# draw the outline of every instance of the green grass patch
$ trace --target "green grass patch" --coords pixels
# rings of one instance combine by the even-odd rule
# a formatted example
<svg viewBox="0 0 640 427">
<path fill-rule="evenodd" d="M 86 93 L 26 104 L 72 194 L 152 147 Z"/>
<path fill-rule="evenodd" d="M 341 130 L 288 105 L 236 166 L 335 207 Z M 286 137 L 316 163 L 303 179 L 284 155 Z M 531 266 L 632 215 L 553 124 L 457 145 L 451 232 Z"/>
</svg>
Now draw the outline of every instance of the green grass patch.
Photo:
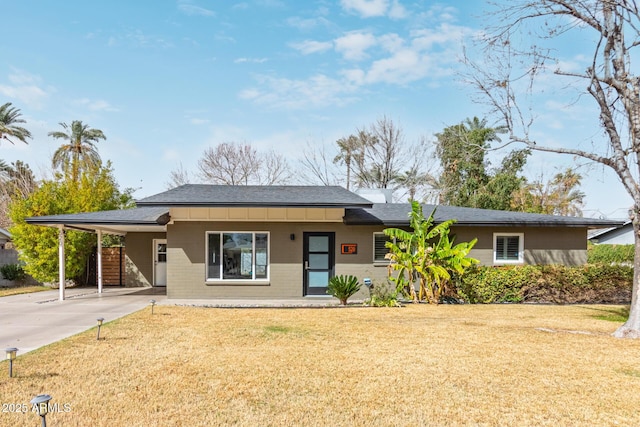
<svg viewBox="0 0 640 427">
<path fill-rule="evenodd" d="M 592 317 L 599 320 L 609 321 L 613 322 L 624 323 L 628 319 L 629 313 L 629 307 L 613 307 L 609 309 L 596 308 L 592 308 L 599 313 L 593 315 Z"/>
</svg>

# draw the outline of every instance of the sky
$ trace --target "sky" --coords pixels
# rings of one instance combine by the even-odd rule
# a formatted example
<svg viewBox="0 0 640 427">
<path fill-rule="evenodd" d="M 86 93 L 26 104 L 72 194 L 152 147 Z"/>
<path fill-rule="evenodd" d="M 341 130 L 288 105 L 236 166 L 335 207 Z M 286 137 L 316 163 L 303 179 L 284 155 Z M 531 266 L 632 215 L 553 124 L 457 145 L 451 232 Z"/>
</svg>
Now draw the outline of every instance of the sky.
<svg viewBox="0 0 640 427">
<path fill-rule="evenodd" d="M 260 151 L 273 150 L 284 155 L 294 170 L 307 147 L 334 149 L 335 141 L 386 117 L 400 127 L 407 142 L 433 141 L 435 134 L 472 116 L 485 117 L 493 124 L 487 105 L 476 102 L 475 90 L 461 79 L 463 48 L 473 54 L 472 40 L 486 25 L 486 1 L 358 0 L 313 1 L 273 0 L 224 1 L 200 0 L 124 0 L 66 1 L 28 0 L 4 2 L 0 30 L 0 104 L 10 102 L 20 110 L 33 137 L 27 145 L 0 143 L 0 160 L 27 162 L 40 179 L 51 175 L 51 156 L 60 143 L 46 134 L 63 129 L 59 124 L 78 120 L 103 131 L 108 139 L 97 144 L 102 159 L 111 161 L 119 187 L 135 189 L 133 195 L 137 200 L 167 190 L 171 171 L 181 167 L 194 175 L 204 150 L 224 142 L 247 142 Z M 632 202 L 614 173 L 567 156 L 536 152 L 528 160 L 524 173 L 530 179 L 548 179 L 572 165 L 583 175 L 582 191 L 586 194 L 584 217 L 625 218 Z M 597 117 L 588 103 L 581 102 L 559 104 L 550 96 L 532 105 L 537 118 L 534 136 L 539 143 L 583 146 L 601 142 Z M 564 61 L 578 66 L 586 60 L 579 49 L 588 47 L 587 41 L 561 39 L 555 47 Z M 493 153 L 497 164 L 501 153 Z"/>
</svg>

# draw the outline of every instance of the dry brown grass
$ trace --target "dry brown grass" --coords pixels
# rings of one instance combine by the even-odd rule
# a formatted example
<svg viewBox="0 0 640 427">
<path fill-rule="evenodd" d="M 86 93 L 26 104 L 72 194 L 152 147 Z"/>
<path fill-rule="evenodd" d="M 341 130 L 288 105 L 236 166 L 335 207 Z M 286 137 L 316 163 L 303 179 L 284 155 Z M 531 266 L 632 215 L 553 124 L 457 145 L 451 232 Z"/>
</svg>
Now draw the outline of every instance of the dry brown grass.
<svg viewBox="0 0 640 427">
<path fill-rule="evenodd" d="M 31 286 L 21 286 L 4 288 L 0 288 L 0 297 L 37 292 L 51 290 L 53 289 L 49 287 L 43 286 L 29 285 Z"/>
<path fill-rule="evenodd" d="M 8 379 L 6 362 L 0 363 L 0 403 L 26 403 L 39 392 L 53 395 L 51 403 L 68 404 L 71 411 L 50 414 L 47 419 L 51 426 L 194 426 L 206 425 L 273 426 L 334 426 L 339 425 L 386 426 L 633 426 L 640 425 L 637 394 L 640 389 L 640 341 L 614 339 L 610 335 L 620 323 L 594 318 L 620 309 L 612 306 L 467 305 L 451 306 L 414 305 L 402 308 L 258 309 L 222 309 L 158 306 L 152 316 L 149 308 L 103 326 L 102 341 L 97 342 L 93 330 L 19 357 L 14 366 L 17 378 Z M 1 426 L 37 426 L 34 413 L 0 413 Z"/>
</svg>

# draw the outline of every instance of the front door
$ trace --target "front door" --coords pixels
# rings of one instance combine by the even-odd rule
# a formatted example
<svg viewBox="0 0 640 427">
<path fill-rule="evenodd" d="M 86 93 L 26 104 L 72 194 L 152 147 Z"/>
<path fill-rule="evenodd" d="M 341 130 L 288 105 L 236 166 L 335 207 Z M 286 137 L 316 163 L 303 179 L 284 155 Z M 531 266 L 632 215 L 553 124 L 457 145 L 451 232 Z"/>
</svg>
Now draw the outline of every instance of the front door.
<svg viewBox="0 0 640 427">
<path fill-rule="evenodd" d="M 166 239 L 153 239 L 154 251 L 154 281 L 153 286 L 166 286 L 167 276 L 166 268 L 167 258 L 167 243 Z"/>
<path fill-rule="evenodd" d="M 305 232 L 303 235 L 303 261 L 304 275 L 303 279 L 304 291 L 304 295 L 321 295 L 326 296 L 329 279 L 334 276 L 334 265 L 335 233 L 331 232 Z"/>
</svg>

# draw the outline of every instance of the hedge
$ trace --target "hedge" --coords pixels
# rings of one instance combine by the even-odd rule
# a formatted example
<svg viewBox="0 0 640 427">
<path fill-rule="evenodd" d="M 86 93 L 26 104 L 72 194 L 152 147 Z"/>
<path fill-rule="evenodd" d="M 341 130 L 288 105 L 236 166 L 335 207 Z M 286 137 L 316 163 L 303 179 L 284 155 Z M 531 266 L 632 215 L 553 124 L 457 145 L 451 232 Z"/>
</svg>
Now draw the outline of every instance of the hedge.
<svg viewBox="0 0 640 427">
<path fill-rule="evenodd" d="M 632 264 L 634 260 L 634 256 L 635 246 L 632 244 L 625 245 L 605 244 L 588 244 L 588 263 L 598 263 L 611 264 L 615 263 L 622 264 L 627 263 Z"/>
<path fill-rule="evenodd" d="M 633 276 L 633 268 L 628 266 L 588 264 L 580 267 L 569 267 L 560 265 L 485 267 L 481 266 L 473 268 L 457 279 L 455 284 L 458 296 L 466 303 L 557 303 L 561 304 L 580 303 L 605 303 L 628 304 L 631 299 Z"/>
</svg>

